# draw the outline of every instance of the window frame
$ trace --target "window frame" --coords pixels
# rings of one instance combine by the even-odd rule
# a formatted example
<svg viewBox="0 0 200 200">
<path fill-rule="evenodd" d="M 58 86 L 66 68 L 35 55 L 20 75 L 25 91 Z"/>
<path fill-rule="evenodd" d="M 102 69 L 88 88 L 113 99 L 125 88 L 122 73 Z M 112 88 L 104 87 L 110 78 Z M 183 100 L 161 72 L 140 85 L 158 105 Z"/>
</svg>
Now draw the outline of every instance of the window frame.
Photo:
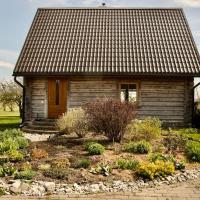
<svg viewBox="0 0 200 200">
<path fill-rule="evenodd" d="M 120 101 L 121 101 L 121 85 L 124 84 L 135 84 L 136 86 L 136 102 L 135 100 L 136 105 L 139 105 L 139 101 L 140 93 L 139 94 L 140 88 L 140 82 L 138 81 L 120 81 L 118 85 L 118 93 Z"/>
</svg>

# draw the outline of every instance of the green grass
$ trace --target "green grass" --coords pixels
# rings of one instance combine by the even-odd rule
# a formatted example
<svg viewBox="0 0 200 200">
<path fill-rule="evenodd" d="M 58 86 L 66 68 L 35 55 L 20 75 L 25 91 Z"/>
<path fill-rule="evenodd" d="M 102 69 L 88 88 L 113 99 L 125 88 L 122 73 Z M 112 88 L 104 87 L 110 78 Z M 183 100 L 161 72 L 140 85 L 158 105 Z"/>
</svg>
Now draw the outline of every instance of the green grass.
<svg viewBox="0 0 200 200">
<path fill-rule="evenodd" d="M 21 120 L 19 116 L 19 113 L 16 107 L 13 112 L 6 110 L 7 111 L 3 111 L 2 107 L 1 109 L 1 104 L 0 107 L 0 131 L 2 131 L 6 129 L 14 128 L 18 128 Z"/>
</svg>

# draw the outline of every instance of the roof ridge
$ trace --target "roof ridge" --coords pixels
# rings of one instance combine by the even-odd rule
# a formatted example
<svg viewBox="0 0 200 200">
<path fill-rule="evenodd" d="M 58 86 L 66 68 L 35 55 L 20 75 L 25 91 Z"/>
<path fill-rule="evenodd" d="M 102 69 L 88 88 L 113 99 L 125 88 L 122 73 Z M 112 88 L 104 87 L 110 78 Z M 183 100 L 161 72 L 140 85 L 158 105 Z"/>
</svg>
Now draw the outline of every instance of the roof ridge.
<svg viewBox="0 0 200 200">
<path fill-rule="evenodd" d="M 77 10 L 81 9 L 86 10 L 91 9 L 95 10 L 102 9 L 109 10 L 107 9 L 116 10 L 121 10 L 119 9 L 124 10 L 183 10 L 183 8 L 181 7 L 156 7 L 152 8 L 154 7 L 149 8 L 145 7 L 114 7 L 104 6 L 101 6 L 97 7 L 41 7 L 37 9 L 40 10 L 67 10 L 74 9 L 72 10 L 77 9 Z"/>
</svg>

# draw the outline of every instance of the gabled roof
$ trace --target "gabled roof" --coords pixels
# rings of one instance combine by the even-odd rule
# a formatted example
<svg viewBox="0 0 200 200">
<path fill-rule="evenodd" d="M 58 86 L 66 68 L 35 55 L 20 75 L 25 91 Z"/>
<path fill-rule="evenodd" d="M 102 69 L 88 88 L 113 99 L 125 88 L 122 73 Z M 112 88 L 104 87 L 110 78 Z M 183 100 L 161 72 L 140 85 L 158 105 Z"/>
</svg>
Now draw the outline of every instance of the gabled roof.
<svg viewBox="0 0 200 200">
<path fill-rule="evenodd" d="M 146 75 L 162 74 L 165 75 L 191 75 L 195 76 L 200 75 L 200 58 L 191 33 L 182 9 L 143 9 L 121 8 L 80 8 L 38 9 L 13 73 L 15 75 L 75 75 L 88 74 L 92 75 L 96 74 L 113 75 L 117 74 L 132 75 Z"/>
</svg>

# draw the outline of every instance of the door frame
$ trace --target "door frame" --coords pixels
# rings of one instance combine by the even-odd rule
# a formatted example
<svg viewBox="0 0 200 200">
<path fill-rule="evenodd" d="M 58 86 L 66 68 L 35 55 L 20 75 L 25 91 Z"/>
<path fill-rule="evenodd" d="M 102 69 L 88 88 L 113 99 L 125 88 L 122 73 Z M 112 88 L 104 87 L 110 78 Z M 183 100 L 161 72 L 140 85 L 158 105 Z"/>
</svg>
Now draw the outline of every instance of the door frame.
<svg viewBox="0 0 200 200">
<path fill-rule="evenodd" d="M 68 84 L 67 79 L 58 77 L 57 78 L 55 77 L 49 77 L 47 80 L 47 89 L 48 87 L 47 93 L 47 97 L 48 113 L 47 111 L 48 118 L 52 119 L 56 119 L 63 113 L 67 111 L 67 103 L 68 99 L 67 101 L 68 95 Z M 57 115 L 58 116 L 53 116 L 51 112 L 50 114 L 50 106 L 53 106 L 50 104 L 49 95 L 49 82 L 52 80 L 60 80 L 61 86 L 59 88 L 59 101 L 61 105 L 60 104 L 61 109 L 63 109 L 63 112 Z M 64 93 L 63 95 L 61 94 Z M 54 106 L 56 106 L 55 104 Z M 62 107 L 63 105 L 63 108 Z"/>
</svg>

